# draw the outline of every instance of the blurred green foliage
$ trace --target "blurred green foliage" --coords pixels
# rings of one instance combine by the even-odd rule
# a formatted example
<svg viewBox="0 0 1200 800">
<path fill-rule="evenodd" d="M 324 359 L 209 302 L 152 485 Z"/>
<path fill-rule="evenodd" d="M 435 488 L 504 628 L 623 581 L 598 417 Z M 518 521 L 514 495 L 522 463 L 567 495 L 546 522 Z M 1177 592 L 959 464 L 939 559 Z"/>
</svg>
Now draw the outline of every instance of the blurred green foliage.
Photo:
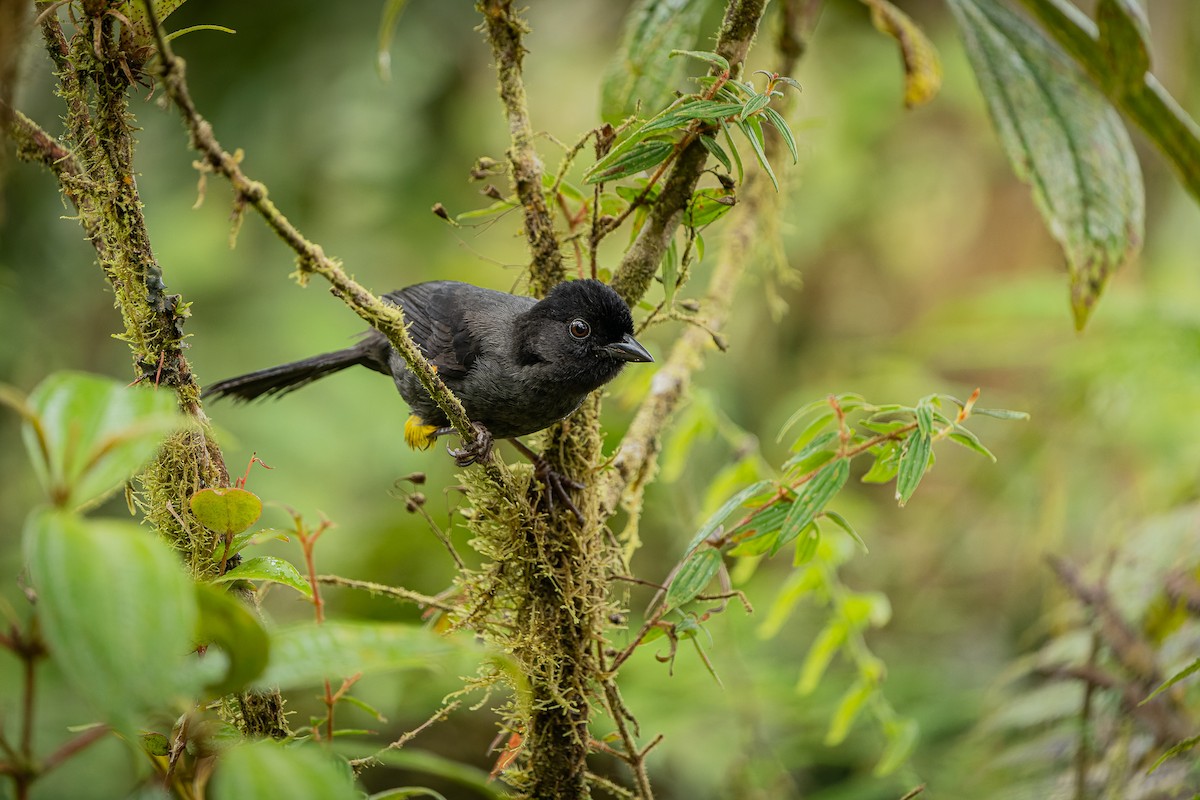
<svg viewBox="0 0 1200 800">
<path fill-rule="evenodd" d="M 802 609 L 770 640 L 760 637 L 761 619 L 791 566 L 765 561 L 743 587 L 758 610 L 752 617 L 734 608 L 706 624 L 714 643 L 701 643 L 725 687 L 719 689 L 695 654 L 682 649 L 670 675 L 645 647 L 622 669 L 623 694 L 647 733 L 669 737 L 651 761 L 661 798 L 894 799 L 921 779 L 945 796 L 1010 797 L 975 769 L 982 745 L 967 735 L 989 707 L 988 691 L 1014 657 L 1046 639 L 1063 593 L 1042 561 L 1049 551 L 1084 561 L 1120 543 L 1148 517 L 1196 502 L 1200 445 L 1200 293 L 1198 212 L 1155 155 L 1140 147 L 1147 184 L 1147 243 L 1141 260 L 1116 276 L 1084 335 L 1075 335 L 1063 290 L 1062 256 L 1004 161 L 943 6 L 921 1 L 906 9 L 932 36 L 944 59 L 944 91 L 932 105 L 907 114 L 895 45 L 872 29 L 861 4 L 832 2 L 796 77 L 804 87 L 791 118 L 801 152 L 782 234 L 786 264 L 760 267 L 726 333 L 731 352 L 713 357 L 699 381 L 735 426 L 758 440 L 772 464 L 787 457 L 774 435 L 794 408 L 834 391 L 897 399 L 982 387 L 986 404 L 1028 410 L 1033 422 L 1019 426 L 983 421 L 977 427 L 1000 464 L 948 448 L 904 511 L 896 510 L 891 491 L 851 482 L 837 504 L 871 546 L 844 567 L 846 585 L 888 595 L 893 620 L 868 638 L 890 669 L 885 689 L 898 712 L 918 720 L 923 733 L 910 768 L 884 781 L 871 776 L 881 741 L 863 724 L 832 748 L 822 742 L 834 709 L 855 676 L 838 660 L 812 696 L 795 693 L 797 672 L 825 616 Z M 217 0 L 187 4 L 171 17 L 172 28 L 212 22 L 238 30 L 235 38 L 206 31 L 179 38 L 196 100 L 226 146 L 245 150 L 245 164 L 293 221 L 376 292 L 431 278 L 454 278 L 508 290 L 525 257 L 514 216 L 475 228 L 451 229 L 428 211 L 438 201 L 455 213 L 488 204 L 465 179 L 477 156 L 501 157 L 508 138 L 474 11 L 465 3 L 409 2 L 391 48 L 391 81 L 381 82 L 375 67 L 380 4 L 303 3 L 281 8 Z M 248 487 L 267 500 L 336 521 L 317 549 L 319 569 L 433 594 L 447 587 L 454 565 L 420 519 L 407 513 L 393 482 L 415 469 L 428 472 L 429 511 L 441 520 L 457 499 L 451 461 L 438 451 L 414 453 L 401 446 L 405 409 L 387 379 L 348 372 L 269 405 L 211 407 L 233 473 L 256 452 L 273 470 L 254 470 Z M 197 178 L 177 117 L 139 102 L 141 187 L 154 243 L 170 290 L 192 302 L 190 358 L 202 382 L 342 346 L 362 325 L 339 302 L 288 282 L 292 256 L 252 218 L 229 250 L 229 190 L 210 180 L 196 211 Z M 44 171 L 8 160 L 0 238 L 0 380 L 28 389 L 53 370 L 70 368 L 130 377 L 125 346 L 108 337 L 120 328 L 92 254 Z M 525 64 L 534 126 L 568 143 L 597 119 L 599 81 L 621 31 L 621 3 L 535 4 Z M 727 436 L 695 442 L 676 480 L 649 489 L 635 574 L 664 578 L 705 516 L 708 482 L 748 452 Z M 1185 106 L 1200 106 L 1200 18 L 1187 0 L 1156 0 L 1151 9 L 1156 74 Z M 20 607 L 18 529 L 38 490 L 19 445 L 17 420 L 4 414 L 0 429 L 0 592 L 6 603 Z M 454 674 L 365 679 L 356 691 L 388 718 L 386 724 L 350 709 L 345 724 L 395 735 L 422 722 L 458 684 Z M 35 797 L 114 798 L 131 787 L 134 772 L 87 767 L 120 762 L 116 742 L 103 742 L 39 785 Z M 416 745 L 488 769 L 492 719 L 460 713 L 426 733 Z M 57 115 L 48 61 L 31 40 L 16 105 L 46 125 Z M 66 726 L 89 722 L 87 713 L 50 673 L 41 687 L 38 739 L 57 741 Z M 330 588 L 330 614 L 346 619 L 416 620 L 412 607 Z M 616 431 L 646 378 L 628 374 L 613 386 L 607 417 Z M 286 622 L 310 613 L 299 594 L 281 589 L 268 596 L 269 615 Z M 655 354 L 665 352 L 676 333 L 669 323 L 642 339 Z M 268 504 L 262 524 L 286 526 L 288 513 Z M 296 560 L 295 546 L 272 541 L 262 551 Z M 0 684 L 13 682 L 17 663 L 0 656 Z M 419 776 L 451 798 L 475 794 Z M 320 706 L 297 697 L 293 706 L 303 720 Z M 629 607 L 643 610 L 652 592 L 635 589 Z M 752 66 L 771 68 L 763 47 Z M 125 514 L 119 499 L 102 511 Z"/>
</svg>

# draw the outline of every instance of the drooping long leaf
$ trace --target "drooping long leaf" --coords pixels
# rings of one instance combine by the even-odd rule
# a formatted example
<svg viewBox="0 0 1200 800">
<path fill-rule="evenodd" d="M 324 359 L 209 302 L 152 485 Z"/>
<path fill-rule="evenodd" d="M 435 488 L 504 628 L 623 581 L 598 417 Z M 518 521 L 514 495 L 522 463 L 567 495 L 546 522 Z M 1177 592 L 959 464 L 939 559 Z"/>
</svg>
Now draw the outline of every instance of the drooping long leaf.
<svg viewBox="0 0 1200 800">
<path fill-rule="evenodd" d="M 977 0 L 947 0 L 965 39 L 967 52 L 1003 146 L 1018 177 L 1031 185 L 1036 205 L 1065 254 L 1070 278 L 1071 304 L 1077 328 L 1083 328 L 1110 276 L 1139 251 L 1143 235 L 1144 195 L 1141 173 L 1131 142 L 1115 110 L 1069 58 L 1040 31 L 1000 3 Z"/>
</svg>

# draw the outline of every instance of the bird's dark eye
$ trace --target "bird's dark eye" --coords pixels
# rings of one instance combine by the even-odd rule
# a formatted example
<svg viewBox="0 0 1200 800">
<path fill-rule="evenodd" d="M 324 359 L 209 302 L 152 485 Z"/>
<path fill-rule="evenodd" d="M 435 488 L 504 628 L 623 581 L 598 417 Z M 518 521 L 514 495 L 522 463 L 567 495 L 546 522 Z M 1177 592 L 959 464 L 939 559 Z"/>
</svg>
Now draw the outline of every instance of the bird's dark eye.
<svg viewBox="0 0 1200 800">
<path fill-rule="evenodd" d="M 571 336 L 581 340 L 586 338 L 590 335 L 591 331 L 590 325 L 585 321 L 581 319 L 575 319 L 569 324 L 568 329 Z"/>
</svg>

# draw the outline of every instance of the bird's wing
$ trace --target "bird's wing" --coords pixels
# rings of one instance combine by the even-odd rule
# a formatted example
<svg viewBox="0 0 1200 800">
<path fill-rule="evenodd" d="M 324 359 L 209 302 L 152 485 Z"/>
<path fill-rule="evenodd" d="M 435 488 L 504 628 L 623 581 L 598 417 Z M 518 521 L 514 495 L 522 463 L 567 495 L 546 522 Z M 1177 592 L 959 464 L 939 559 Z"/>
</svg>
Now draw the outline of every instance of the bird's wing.
<svg viewBox="0 0 1200 800">
<path fill-rule="evenodd" d="M 415 285 L 383 295 L 385 299 L 401 307 L 409 326 L 409 332 L 427 359 L 444 378 L 461 378 L 465 376 L 480 353 L 480 343 L 469 329 L 461 306 L 462 293 L 475 287 L 448 281 L 435 281 Z"/>
</svg>

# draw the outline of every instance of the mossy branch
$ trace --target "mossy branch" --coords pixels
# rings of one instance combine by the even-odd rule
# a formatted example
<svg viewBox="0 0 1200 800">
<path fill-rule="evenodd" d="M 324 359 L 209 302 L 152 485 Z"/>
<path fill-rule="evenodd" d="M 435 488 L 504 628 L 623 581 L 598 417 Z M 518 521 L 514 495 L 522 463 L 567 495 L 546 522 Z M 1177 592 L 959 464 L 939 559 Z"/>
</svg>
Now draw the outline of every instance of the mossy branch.
<svg viewBox="0 0 1200 800">
<path fill-rule="evenodd" d="M 707 152 L 697 139 L 685 148 L 667 176 L 660 196 L 648 215 L 646 222 L 614 273 L 612 286 L 630 306 L 635 306 L 649 288 L 694 191 L 707 160 Z M 728 5 L 715 50 L 728 61 L 734 73 L 741 67 L 756 34 L 767 0 L 732 0 Z"/>
<path fill-rule="evenodd" d="M 565 269 L 551 214 L 547 206 L 542 184 L 543 169 L 533 144 L 534 134 L 529 115 L 522 75 L 523 48 L 522 37 L 528 30 L 512 6 L 512 0 L 481 0 L 476 7 L 484 17 L 487 35 L 497 67 L 499 92 L 509 125 L 511 142 L 507 155 L 510 164 L 513 186 L 524 211 L 525 233 L 531 250 L 530 291 L 536 297 L 541 297 L 565 278 Z"/>
<path fill-rule="evenodd" d="M 706 291 L 705 309 L 707 318 L 705 327 L 690 326 L 677 341 L 662 368 L 656 373 L 649 394 L 643 399 L 599 490 L 602 513 L 611 516 L 622 503 L 632 516 L 640 514 L 642 492 L 656 468 L 662 430 L 687 395 L 693 374 L 703 366 L 703 355 L 729 316 L 737 286 L 751 257 L 754 244 L 761 235 L 760 226 L 780 197 L 758 171 L 750 174 L 742 191 L 744 199 L 726 234 Z M 781 8 L 782 23 L 777 48 L 780 54 L 779 74 L 790 75 L 805 49 L 821 10 L 820 0 L 785 0 Z M 731 3 L 717 50 L 728 58 L 743 58 L 756 29 L 743 15 L 745 3 Z M 659 250 L 656 260 L 643 262 L 641 271 L 631 266 L 626 290 L 638 290 L 648 268 L 651 280 L 663 252 Z M 782 148 L 778 136 L 766 141 L 768 158 L 774 158 Z M 657 239 L 644 245 L 642 256 L 655 252 Z M 662 243 L 664 249 L 675 229 L 671 227 Z M 674 172 L 682 173 L 685 165 L 682 157 Z M 663 196 L 667 197 L 674 173 L 664 188 Z M 642 235 L 626 257 L 638 251 Z M 726 41 L 726 33 L 737 34 L 736 41 Z M 650 216 L 659 211 L 661 200 Z M 650 228 L 649 220 L 642 234 Z"/>
</svg>

